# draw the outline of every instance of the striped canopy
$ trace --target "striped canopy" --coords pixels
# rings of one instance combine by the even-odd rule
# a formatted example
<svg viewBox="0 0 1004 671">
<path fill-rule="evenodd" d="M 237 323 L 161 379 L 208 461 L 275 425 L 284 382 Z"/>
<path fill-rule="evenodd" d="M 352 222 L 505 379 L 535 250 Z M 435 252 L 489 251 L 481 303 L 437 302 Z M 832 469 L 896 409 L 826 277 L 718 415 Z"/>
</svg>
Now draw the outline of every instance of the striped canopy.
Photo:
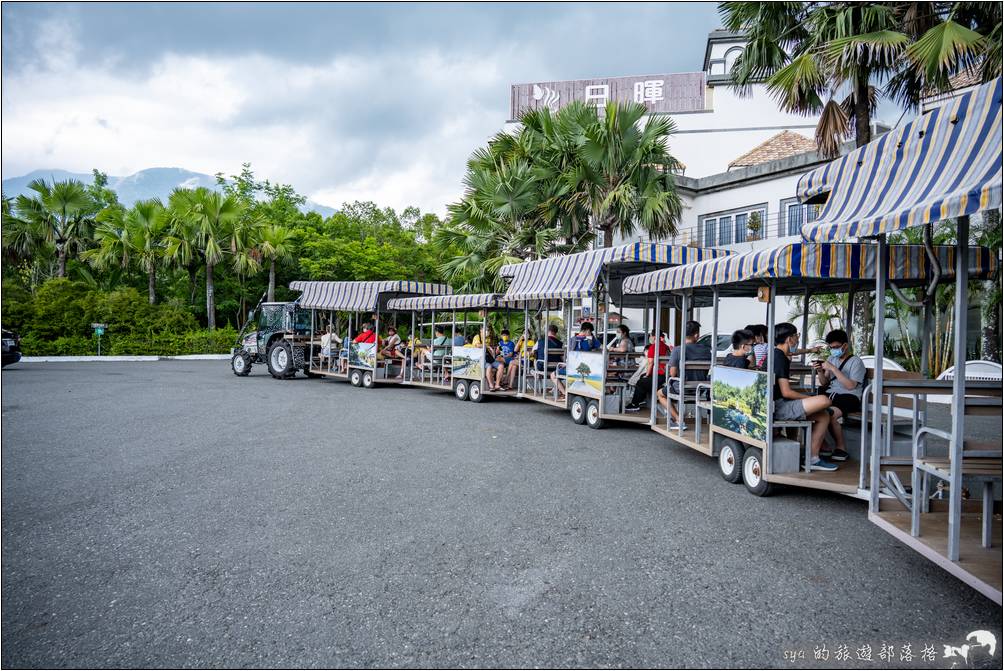
<svg viewBox="0 0 1004 671">
<path fill-rule="evenodd" d="M 381 294 L 403 294 L 442 295 L 452 293 L 452 289 L 445 285 L 420 282 L 396 281 L 349 281 L 345 282 L 333 281 L 295 281 L 290 284 L 290 289 L 303 291 L 297 303 L 303 308 L 347 311 L 365 311 L 378 309 Z"/>
<path fill-rule="evenodd" d="M 762 250 L 715 259 L 685 266 L 663 269 L 627 278 L 624 283 L 624 292 L 630 294 L 643 294 L 722 285 L 731 285 L 753 280 L 793 278 L 798 281 L 791 283 L 804 287 L 809 279 L 835 288 L 848 282 L 832 284 L 840 280 L 874 284 L 877 245 L 869 243 L 829 243 L 825 244 L 796 242 Z M 923 247 L 918 245 L 888 245 L 889 279 L 902 282 L 924 282 L 928 276 L 930 265 Z M 970 254 L 970 275 L 977 277 L 988 277 L 997 273 L 998 259 L 989 248 L 973 247 Z M 953 277 L 955 247 L 938 245 L 935 249 L 939 260 L 943 280 Z"/>
<path fill-rule="evenodd" d="M 878 235 L 998 207 L 1002 201 L 1002 78 L 997 79 L 951 100 L 908 124 L 802 177 L 796 190 L 802 202 L 818 202 L 825 197 L 826 201 L 816 220 L 802 227 L 803 238 L 811 241 L 826 242 Z"/>
<path fill-rule="evenodd" d="M 607 248 L 504 266 L 500 272 L 503 277 L 511 278 L 511 283 L 505 295 L 505 299 L 516 300 L 574 298 L 586 298 L 592 296 L 601 273 L 605 267 L 623 264 L 627 266 L 650 265 L 681 265 L 730 254 L 723 250 L 638 242 L 622 246 Z"/>
</svg>

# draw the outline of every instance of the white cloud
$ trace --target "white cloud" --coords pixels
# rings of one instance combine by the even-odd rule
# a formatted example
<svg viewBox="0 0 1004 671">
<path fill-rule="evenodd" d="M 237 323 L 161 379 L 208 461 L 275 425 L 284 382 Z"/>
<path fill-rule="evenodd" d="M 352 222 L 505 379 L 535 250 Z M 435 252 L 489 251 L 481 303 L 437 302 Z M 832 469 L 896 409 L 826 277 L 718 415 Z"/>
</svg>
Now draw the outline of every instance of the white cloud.
<svg viewBox="0 0 1004 671">
<path fill-rule="evenodd" d="M 71 25 L 63 21 L 49 23 L 35 38 L 40 56 L 31 67 L 4 74 L 2 145 L 4 175 L 10 176 L 48 167 L 85 172 L 95 167 L 112 174 L 126 174 L 148 167 L 171 166 L 209 173 L 237 173 L 242 162 L 251 162 L 258 176 L 289 183 L 316 202 L 334 206 L 356 198 L 399 208 L 412 204 L 440 213 L 459 194 L 466 157 L 506 122 L 509 71 L 525 69 L 538 58 L 531 50 L 503 48 L 448 56 L 432 48 L 365 58 L 342 55 L 320 65 L 292 63 L 258 53 L 215 57 L 166 53 L 143 72 L 121 70 L 115 62 L 87 63 L 80 60 Z"/>
</svg>

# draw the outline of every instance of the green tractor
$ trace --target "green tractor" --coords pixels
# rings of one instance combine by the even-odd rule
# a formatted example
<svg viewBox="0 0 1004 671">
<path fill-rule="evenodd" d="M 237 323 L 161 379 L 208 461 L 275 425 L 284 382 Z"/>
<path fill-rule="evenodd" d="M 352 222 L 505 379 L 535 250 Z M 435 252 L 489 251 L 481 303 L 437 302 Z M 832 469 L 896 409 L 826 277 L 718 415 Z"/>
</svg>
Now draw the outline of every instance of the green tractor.
<svg viewBox="0 0 1004 671">
<path fill-rule="evenodd" d="M 283 303 L 275 302 L 259 302 L 255 309 L 249 312 L 248 319 L 238 335 L 236 346 L 232 350 L 232 370 L 236 376 L 248 376 L 253 364 L 266 364 L 271 375 L 277 379 L 288 379 L 294 377 L 297 370 L 303 370 L 308 377 L 317 377 L 309 371 L 307 350 L 310 342 L 310 311 L 299 308 L 296 302 Z"/>
</svg>

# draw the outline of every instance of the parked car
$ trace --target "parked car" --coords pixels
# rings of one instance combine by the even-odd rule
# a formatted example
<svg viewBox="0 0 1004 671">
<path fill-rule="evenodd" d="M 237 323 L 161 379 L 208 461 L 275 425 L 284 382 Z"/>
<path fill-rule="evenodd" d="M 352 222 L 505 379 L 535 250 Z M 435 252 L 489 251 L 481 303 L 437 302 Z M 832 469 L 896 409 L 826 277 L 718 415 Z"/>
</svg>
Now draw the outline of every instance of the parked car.
<svg viewBox="0 0 1004 671">
<path fill-rule="evenodd" d="M 2 368 L 11 364 L 16 363 L 21 359 L 20 338 L 12 332 L 3 329 L 2 334 Z"/>
<path fill-rule="evenodd" d="M 717 337 L 716 358 L 723 358 L 731 352 L 731 334 L 727 335 L 719 334 Z M 700 337 L 698 342 L 711 346 L 711 334 L 707 334 Z"/>
</svg>

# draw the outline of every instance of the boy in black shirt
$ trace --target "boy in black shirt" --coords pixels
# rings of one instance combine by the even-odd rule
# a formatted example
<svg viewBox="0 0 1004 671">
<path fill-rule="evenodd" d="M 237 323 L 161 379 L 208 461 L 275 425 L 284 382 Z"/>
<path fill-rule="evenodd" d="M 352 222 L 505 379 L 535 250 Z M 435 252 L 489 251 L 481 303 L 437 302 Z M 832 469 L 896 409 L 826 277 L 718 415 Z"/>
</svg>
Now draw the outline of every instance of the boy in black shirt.
<svg viewBox="0 0 1004 671">
<path fill-rule="evenodd" d="M 734 332 L 732 336 L 732 351 L 724 357 L 723 364 L 725 366 L 746 369 L 755 367 L 752 358 L 754 334 L 750 331 L 745 329 L 741 329 Z"/>
</svg>

